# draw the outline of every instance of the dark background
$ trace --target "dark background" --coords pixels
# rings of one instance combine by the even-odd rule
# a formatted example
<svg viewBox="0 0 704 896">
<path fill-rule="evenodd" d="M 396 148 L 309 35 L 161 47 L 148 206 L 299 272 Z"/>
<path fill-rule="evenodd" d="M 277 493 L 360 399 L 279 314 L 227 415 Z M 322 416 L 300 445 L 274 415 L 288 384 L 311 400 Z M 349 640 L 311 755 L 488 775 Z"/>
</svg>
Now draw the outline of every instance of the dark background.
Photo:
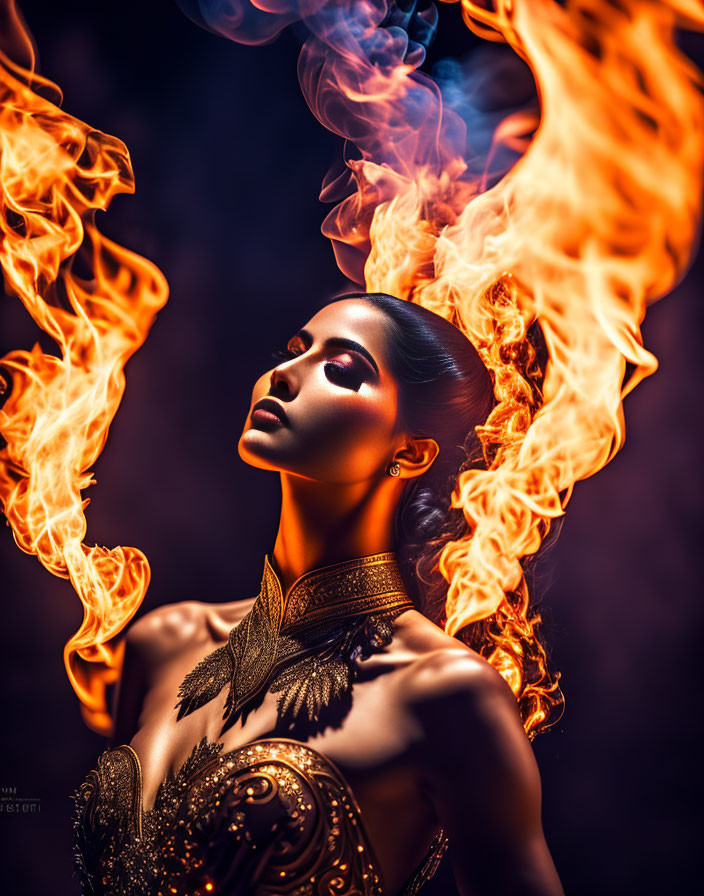
<svg viewBox="0 0 704 896">
<path fill-rule="evenodd" d="M 90 543 L 139 545 L 150 559 L 153 580 L 142 610 L 189 598 L 222 602 L 257 593 L 263 555 L 273 546 L 278 506 L 278 477 L 245 467 L 234 450 L 247 411 L 251 385 L 277 348 L 330 296 L 346 287 L 319 227 L 326 210 L 316 199 L 323 174 L 340 152 L 340 142 L 317 124 L 303 102 L 294 73 L 299 42 L 289 33 L 267 48 L 236 46 L 195 27 L 167 0 L 116 3 L 25 1 L 21 6 L 38 43 L 40 70 L 63 87 L 66 111 L 127 142 L 136 173 L 137 195 L 117 197 L 100 223 L 104 232 L 158 263 L 170 281 L 171 297 L 143 348 L 127 366 L 127 392 L 98 465 L 88 517 Z M 699 519 L 702 509 L 702 287 L 704 263 L 700 255 L 680 287 L 650 310 L 644 328 L 645 344 L 659 357 L 661 368 L 626 400 L 627 442 L 608 468 L 576 487 L 560 539 L 544 565 L 544 628 L 567 696 L 562 721 L 534 742 L 544 784 L 544 830 L 567 894 L 666 894 L 690 890 L 700 871 L 700 663 L 701 621 Z M 106 742 L 85 727 L 62 664 L 62 646 L 79 625 L 83 611 L 73 591 L 16 548 L 5 529 L 0 534 L 2 720 L 0 786 L 40 800 L 39 814 L 0 817 L 0 880 L 4 891 L 35 896 L 77 894 L 71 872 L 70 792 L 91 768 Z M 0 352 L 32 346 L 38 331 L 15 299 L 0 303 Z M 431 892 L 455 893 L 446 861 Z M 442 15 L 458 43 L 459 10 L 442 7 Z M 704 61 L 703 41 L 689 37 L 687 50 Z"/>
</svg>

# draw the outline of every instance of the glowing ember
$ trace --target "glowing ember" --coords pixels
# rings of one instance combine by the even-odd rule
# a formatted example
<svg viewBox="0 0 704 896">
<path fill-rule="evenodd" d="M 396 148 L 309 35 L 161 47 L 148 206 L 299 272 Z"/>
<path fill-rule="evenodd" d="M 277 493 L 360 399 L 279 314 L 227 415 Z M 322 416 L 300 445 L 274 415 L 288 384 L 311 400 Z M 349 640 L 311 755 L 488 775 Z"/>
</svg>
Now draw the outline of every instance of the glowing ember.
<svg viewBox="0 0 704 896">
<path fill-rule="evenodd" d="M 149 567 L 143 553 L 133 548 L 89 547 L 82 543 L 87 531 L 81 492 L 93 482 L 90 470 L 102 449 L 125 387 L 124 364 L 145 340 L 156 311 L 166 302 L 168 291 L 164 278 L 152 264 L 101 236 L 93 222 L 94 209 L 106 209 L 115 193 L 135 190 L 128 151 L 121 141 L 93 129 L 60 110 L 61 93 L 56 86 L 33 72 L 33 58 L 22 68 L 0 52 L 0 193 L 2 238 L 0 256 L 7 291 L 17 295 L 39 326 L 56 341 L 60 356 L 43 354 L 38 345 L 29 352 L 15 350 L 0 361 L 1 380 L 11 391 L 0 413 L 0 429 L 7 443 L 0 453 L 0 499 L 17 544 L 56 575 L 70 579 L 84 606 L 84 622 L 65 646 L 64 661 L 72 684 L 80 700 L 85 721 L 95 730 L 108 734 L 112 723 L 106 709 L 105 686 L 118 677 L 123 650 L 108 643 L 135 613 L 149 584 Z M 28 49 L 31 45 L 12 2 L 4 2 L 0 11 L 14 47 Z M 77 275 L 71 267 L 79 248 L 92 272 L 90 280 Z"/>
<path fill-rule="evenodd" d="M 687 265 L 699 218 L 704 133 L 700 74 L 674 44 L 675 26 L 704 28 L 704 8 L 694 0 L 622 0 L 618 3 L 601 0 L 502 0 L 462 3 L 463 20 L 478 36 L 509 43 L 533 71 L 541 102 L 540 124 L 522 159 L 493 187 L 482 193 L 487 178 L 469 175 L 464 121 L 444 103 L 439 85 L 418 70 L 437 17 L 432 6 L 411 3 L 407 12 L 382 0 L 251 3 L 235 0 L 210 6 L 179 0 L 193 19 L 242 43 L 262 43 L 298 17 L 310 31 L 299 59 L 299 79 L 309 107 L 326 127 L 355 144 L 361 157 L 347 162 L 355 189 L 326 219 L 322 231 L 331 238 L 340 269 L 372 290 L 382 290 L 421 304 L 449 318 L 468 334 L 494 376 L 498 406 L 480 432 L 490 469 L 462 473 L 452 496 L 472 529 L 467 538 L 446 546 L 439 566 L 448 583 L 445 629 L 452 635 L 475 620 L 493 618 L 486 655 L 520 698 L 526 730 L 538 728 L 559 698 L 534 635 L 521 559 L 536 552 L 554 518 L 562 515 L 575 483 L 602 468 L 624 444 L 622 399 L 658 362 L 643 347 L 639 330 L 647 305 L 670 290 Z M 536 125 L 525 111 L 508 117 L 495 129 L 494 143 L 521 147 Z M 545 371 L 540 371 L 528 331 L 537 322 L 550 355 Z M 325 188 L 323 198 L 338 198 L 339 181 Z"/>
</svg>

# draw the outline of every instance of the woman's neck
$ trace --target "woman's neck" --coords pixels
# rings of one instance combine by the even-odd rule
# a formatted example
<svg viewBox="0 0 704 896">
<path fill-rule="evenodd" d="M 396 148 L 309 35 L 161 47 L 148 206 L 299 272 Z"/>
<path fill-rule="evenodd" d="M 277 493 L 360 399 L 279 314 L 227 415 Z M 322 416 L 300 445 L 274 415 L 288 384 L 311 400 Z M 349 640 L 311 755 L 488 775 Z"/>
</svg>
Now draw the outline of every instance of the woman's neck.
<svg viewBox="0 0 704 896">
<path fill-rule="evenodd" d="M 287 474 L 281 474 L 282 500 L 280 520 L 273 555 L 285 595 L 298 577 L 310 570 L 322 566 L 376 553 L 394 550 L 393 518 L 402 483 L 387 476 L 382 480 L 345 485 L 330 485 Z"/>
</svg>

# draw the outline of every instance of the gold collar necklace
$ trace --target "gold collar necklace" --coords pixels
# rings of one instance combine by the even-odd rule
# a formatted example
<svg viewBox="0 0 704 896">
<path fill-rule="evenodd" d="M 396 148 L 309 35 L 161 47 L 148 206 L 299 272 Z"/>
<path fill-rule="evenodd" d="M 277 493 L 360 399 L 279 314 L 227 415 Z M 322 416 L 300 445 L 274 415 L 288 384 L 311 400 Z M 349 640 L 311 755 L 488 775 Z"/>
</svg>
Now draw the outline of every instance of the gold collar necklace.
<svg viewBox="0 0 704 896">
<path fill-rule="evenodd" d="M 343 717 L 351 704 L 351 690 L 357 671 L 357 659 L 369 656 L 390 642 L 395 617 L 414 606 L 408 597 L 393 552 L 384 552 L 311 570 L 294 581 L 286 600 L 278 577 L 266 554 L 260 591 L 249 613 L 230 631 L 227 643 L 201 660 L 179 685 L 178 720 L 215 698 L 229 683 L 220 736 L 257 704 L 267 690 L 281 694 L 276 705 L 280 716 L 289 722 L 289 728 L 308 723 L 319 727 Z"/>
</svg>

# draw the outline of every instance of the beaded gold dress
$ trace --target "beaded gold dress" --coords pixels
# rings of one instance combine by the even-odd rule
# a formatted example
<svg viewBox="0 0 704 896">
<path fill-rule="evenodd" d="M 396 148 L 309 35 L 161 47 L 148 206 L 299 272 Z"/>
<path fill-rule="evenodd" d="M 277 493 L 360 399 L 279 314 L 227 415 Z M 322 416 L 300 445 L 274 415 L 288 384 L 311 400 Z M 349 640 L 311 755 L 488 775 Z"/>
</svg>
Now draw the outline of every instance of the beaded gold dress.
<svg viewBox="0 0 704 896">
<path fill-rule="evenodd" d="M 279 580 L 266 556 L 260 592 L 248 614 L 229 633 L 228 642 L 208 655 L 183 679 L 178 694 L 179 719 L 208 702 L 229 686 L 220 734 L 257 705 L 267 691 L 278 694 L 277 711 L 296 737 L 261 738 L 223 754 L 223 744 L 202 738 L 175 775 L 172 771 L 159 786 L 152 809 L 143 810 L 141 762 L 129 743 L 105 750 L 72 797 L 74 804 L 74 868 L 85 896 L 276 896 L 388 896 L 354 793 L 332 761 L 306 744 L 305 739 L 330 724 L 339 724 L 351 705 L 358 661 L 390 643 L 394 618 L 411 607 L 393 553 L 386 552 L 322 567 L 298 578 L 285 600 Z M 441 828 L 398 896 L 415 896 L 436 870 L 448 844 Z"/>
</svg>

